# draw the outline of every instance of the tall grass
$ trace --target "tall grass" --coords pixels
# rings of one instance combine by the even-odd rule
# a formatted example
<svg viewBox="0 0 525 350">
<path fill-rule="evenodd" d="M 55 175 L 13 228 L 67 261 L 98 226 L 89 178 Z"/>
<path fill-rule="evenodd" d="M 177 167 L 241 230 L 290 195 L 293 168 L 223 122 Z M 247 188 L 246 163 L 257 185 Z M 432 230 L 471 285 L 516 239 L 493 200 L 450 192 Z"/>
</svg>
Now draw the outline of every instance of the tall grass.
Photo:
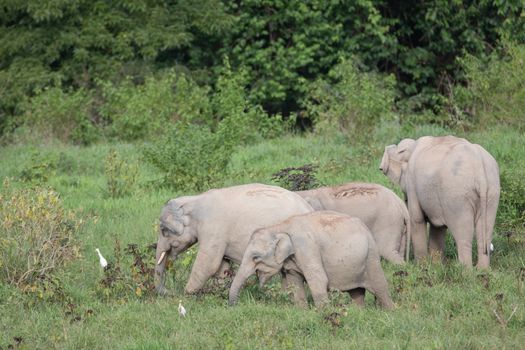
<svg viewBox="0 0 525 350">
<path fill-rule="evenodd" d="M 115 263 L 115 239 L 123 247 L 132 242 L 143 248 L 156 240 L 156 225 L 160 209 L 166 200 L 184 194 L 157 185 L 161 175 L 140 158 L 139 145 L 122 144 L 104 145 L 83 148 L 57 145 L 37 149 L 19 146 L 0 149 L 0 178 L 11 177 L 13 186 L 33 186 L 32 182 L 22 182 L 19 175 L 36 163 L 50 163 L 47 176 L 34 181 L 55 188 L 67 208 L 76 210 L 84 220 L 84 228 L 75 238 L 79 243 L 81 256 L 56 272 L 56 278 L 67 298 L 64 302 L 43 300 L 30 293 L 24 293 L 0 280 L 0 347 L 5 348 L 18 343 L 27 348 L 49 348 L 224 349 L 309 348 L 332 349 L 365 348 L 521 348 L 525 340 L 525 255 L 525 230 L 523 226 L 505 227 L 505 220 L 514 218 L 504 206 L 498 219 L 494 241 L 496 247 L 489 271 L 467 270 L 458 265 L 452 240 L 448 236 L 446 254 L 450 261 L 443 265 L 430 263 L 418 265 L 412 262 L 402 268 L 382 262 L 396 308 L 388 313 L 375 307 L 373 297 L 367 294 L 365 310 L 348 305 L 348 296 L 332 292 L 332 303 L 323 310 L 297 308 L 281 290 L 277 281 L 261 290 L 257 285 L 250 285 L 242 291 L 238 307 L 227 307 L 225 289 L 209 284 L 210 294 L 187 296 L 181 293 L 191 267 L 181 258 L 170 271 L 168 283 L 181 294 L 175 298 L 161 298 L 147 293 L 139 297 L 131 289 L 126 297 L 102 298 L 98 292 L 105 273 L 99 266 L 95 248 L 99 247 L 110 263 Z M 386 123 L 364 142 L 357 144 L 342 134 L 327 138 L 320 136 L 287 136 L 236 149 L 226 170 L 216 182 L 222 186 L 253 182 L 271 183 L 271 175 L 282 168 L 312 163 L 318 165 L 318 179 L 327 185 L 351 181 L 367 181 L 380 183 L 400 192 L 377 169 L 384 146 L 396 142 L 401 138 L 453 133 L 449 130 L 426 126 L 408 130 Z M 481 144 L 496 157 L 503 173 L 519 174 L 525 158 L 522 136 L 519 132 L 506 128 L 460 135 Z M 137 182 L 129 196 L 114 198 L 106 195 L 104 160 L 111 150 L 116 150 L 124 160 L 139 164 Z M 186 319 L 179 317 L 176 307 L 180 298 L 188 311 Z M 127 262 L 122 262 L 123 273 L 129 273 Z M 151 250 L 150 262 L 155 259 Z M 515 308 L 512 318 L 505 323 Z"/>
</svg>

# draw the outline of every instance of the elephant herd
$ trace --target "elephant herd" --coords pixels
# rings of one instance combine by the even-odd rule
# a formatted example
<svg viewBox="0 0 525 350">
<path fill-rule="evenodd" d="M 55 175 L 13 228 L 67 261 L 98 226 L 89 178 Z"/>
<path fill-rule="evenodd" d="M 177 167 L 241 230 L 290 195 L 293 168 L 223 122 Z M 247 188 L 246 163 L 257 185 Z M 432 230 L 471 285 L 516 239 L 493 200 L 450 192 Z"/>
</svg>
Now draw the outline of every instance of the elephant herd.
<svg viewBox="0 0 525 350">
<path fill-rule="evenodd" d="M 164 284 L 166 259 L 173 259 L 196 243 L 200 245 L 185 289 L 185 293 L 194 293 L 201 289 L 209 278 L 215 275 L 221 277 L 230 267 L 231 262 L 241 264 L 230 287 L 229 304 L 236 304 L 240 290 L 249 276 L 256 274 L 261 285 L 277 274 L 281 274 L 283 287 L 291 289 L 296 305 L 307 305 L 305 281 L 309 288 L 315 305 L 320 306 L 328 301 L 328 290 L 332 288 L 348 292 L 354 303 L 364 305 L 365 289 L 373 294 L 382 307 L 390 309 L 393 305 L 380 261 L 381 257 L 393 263 L 402 264 L 409 258 L 409 248 L 412 241 L 415 259 L 423 259 L 429 254 L 443 258 L 446 228 L 450 230 L 456 242 L 459 261 L 467 267 L 472 267 L 472 243 L 475 232 L 478 256 L 477 267 L 489 268 L 492 236 L 500 191 L 498 164 L 494 158 L 480 146 L 453 136 L 435 137 L 425 136 L 416 140 L 404 139 L 399 144 L 386 146 L 379 168 L 391 181 L 400 186 L 405 195 L 405 203 L 392 191 L 380 185 L 369 183 L 351 183 L 306 191 L 292 192 L 279 187 L 261 184 L 248 184 L 210 190 L 201 194 L 176 198 L 167 202 L 161 212 L 156 255 L 155 284 L 158 294 L 171 294 Z M 427 222 L 430 228 L 427 235 Z"/>
</svg>

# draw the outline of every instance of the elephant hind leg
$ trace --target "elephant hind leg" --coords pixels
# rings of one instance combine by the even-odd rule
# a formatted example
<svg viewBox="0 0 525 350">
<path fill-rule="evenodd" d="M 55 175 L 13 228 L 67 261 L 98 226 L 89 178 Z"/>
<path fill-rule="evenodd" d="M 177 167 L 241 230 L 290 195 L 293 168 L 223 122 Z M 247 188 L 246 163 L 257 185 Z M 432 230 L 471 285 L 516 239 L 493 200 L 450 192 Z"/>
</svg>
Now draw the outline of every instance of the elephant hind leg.
<svg viewBox="0 0 525 350">
<path fill-rule="evenodd" d="M 384 275 L 384 271 L 382 269 L 379 258 L 378 256 L 369 256 L 367 263 L 368 289 L 371 293 L 375 295 L 376 299 L 379 303 L 384 309 L 393 309 L 393 303 L 390 296 L 388 288 L 388 284 Z"/>
<path fill-rule="evenodd" d="M 429 238 L 429 245 L 430 255 L 433 259 L 435 258 L 443 262 L 445 258 L 445 247 L 446 227 L 437 227 L 431 224 L 430 223 Z"/>
<path fill-rule="evenodd" d="M 456 242 L 459 262 L 468 267 L 472 267 L 472 243 L 474 235 L 474 227 L 473 214 L 466 212 L 461 215 L 456 214 L 452 219 L 447 221 L 447 224 Z"/>
<path fill-rule="evenodd" d="M 365 305 L 364 301 L 365 293 L 365 289 L 363 288 L 355 288 L 348 291 L 353 303 L 360 307 L 364 307 Z"/>
</svg>

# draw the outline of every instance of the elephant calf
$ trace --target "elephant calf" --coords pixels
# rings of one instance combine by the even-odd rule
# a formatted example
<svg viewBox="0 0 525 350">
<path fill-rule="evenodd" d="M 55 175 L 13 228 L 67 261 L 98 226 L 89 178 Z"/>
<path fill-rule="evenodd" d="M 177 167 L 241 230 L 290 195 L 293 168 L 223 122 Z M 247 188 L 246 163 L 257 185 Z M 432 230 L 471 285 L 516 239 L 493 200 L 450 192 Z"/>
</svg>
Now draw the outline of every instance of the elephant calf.
<svg viewBox="0 0 525 350">
<path fill-rule="evenodd" d="M 383 186 L 371 183 L 347 183 L 339 186 L 323 187 L 306 191 L 295 192 L 301 196 L 316 210 L 331 210 L 343 213 L 361 219 L 370 230 L 378 247 L 380 255 L 390 262 L 399 264 L 404 263 L 403 257 L 406 253 L 406 258 L 408 262 L 410 239 L 409 223 L 410 219 L 406 205 L 394 192 Z"/>
<path fill-rule="evenodd" d="M 257 273 L 261 286 L 274 275 L 281 271 L 287 276 L 294 276 L 288 282 L 292 281 L 296 293 L 295 302 L 303 305 L 307 302 L 303 286 L 305 279 L 310 289 L 316 306 L 321 306 L 328 301 L 328 290 L 332 288 L 347 291 L 357 304 L 364 305 L 365 289 L 374 294 L 382 307 L 391 309 L 393 304 L 389 294 L 388 287 L 380 262 L 380 257 L 374 240 L 368 228 L 358 219 L 332 211 L 319 211 L 311 213 L 293 216 L 279 224 L 255 231 L 250 239 L 237 274 L 230 289 L 229 300 L 230 306 L 237 302 L 239 292 L 248 277 Z"/>
</svg>

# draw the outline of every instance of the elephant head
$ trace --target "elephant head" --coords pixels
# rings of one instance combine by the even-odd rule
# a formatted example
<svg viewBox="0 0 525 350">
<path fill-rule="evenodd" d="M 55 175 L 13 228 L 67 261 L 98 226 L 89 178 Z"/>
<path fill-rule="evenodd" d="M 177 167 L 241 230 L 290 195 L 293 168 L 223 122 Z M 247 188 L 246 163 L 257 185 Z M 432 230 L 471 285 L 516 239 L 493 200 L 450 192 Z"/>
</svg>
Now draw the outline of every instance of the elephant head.
<svg viewBox="0 0 525 350">
<path fill-rule="evenodd" d="M 291 240 L 289 235 L 283 232 L 275 233 L 265 229 L 261 229 L 254 232 L 245 251 L 242 262 L 236 275 L 232 283 L 229 294 L 229 304 L 233 305 L 237 303 L 239 292 L 247 279 L 253 274 L 257 274 L 261 286 L 272 277 L 276 274 L 280 272 L 286 259 L 291 256 L 294 252 Z"/>
<path fill-rule="evenodd" d="M 164 287 L 165 276 L 166 255 L 170 256 L 173 260 L 179 254 L 187 249 L 197 242 L 197 236 L 196 231 L 193 227 L 192 223 L 192 219 L 189 212 L 189 205 L 185 202 L 176 198 L 167 202 L 161 213 L 159 227 L 159 233 L 156 250 L 155 287 L 158 294 L 173 294 Z"/>
<path fill-rule="evenodd" d="M 394 183 L 401 185 L 402 190 L 406 192 L 406 185 L 403 181 L 403 175 L 405 171 L 410 157 L 416 145 L 416 141 L 412 139 L 404 139 L 397 145 L 390 145 L 386 147 L 383 155 L 379 169 Z"/>
</svg>

